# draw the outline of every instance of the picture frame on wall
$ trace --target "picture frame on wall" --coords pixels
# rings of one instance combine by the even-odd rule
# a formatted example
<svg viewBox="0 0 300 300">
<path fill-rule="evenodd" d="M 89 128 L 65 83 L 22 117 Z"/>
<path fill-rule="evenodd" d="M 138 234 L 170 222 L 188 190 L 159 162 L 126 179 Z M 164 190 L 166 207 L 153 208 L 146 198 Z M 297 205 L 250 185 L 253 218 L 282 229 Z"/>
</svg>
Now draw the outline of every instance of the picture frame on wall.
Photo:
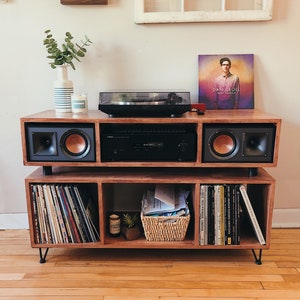
<svg viewBox="0 0 300 300">
<path fill-rule="evenodd" d="M 254 54 L 210 54 L 206 55 L 198 55 L 198 102 L 206 104 L 206 109 L 254 109 Z"/>
</svg>

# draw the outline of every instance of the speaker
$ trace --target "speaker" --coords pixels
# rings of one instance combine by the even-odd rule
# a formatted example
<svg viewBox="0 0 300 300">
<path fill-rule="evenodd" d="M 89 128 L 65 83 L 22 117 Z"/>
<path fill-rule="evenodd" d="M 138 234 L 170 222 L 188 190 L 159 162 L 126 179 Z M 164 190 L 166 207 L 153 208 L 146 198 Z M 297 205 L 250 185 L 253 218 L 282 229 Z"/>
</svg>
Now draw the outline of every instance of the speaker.
<svg viewBox="0 0 300 300">
<path fill-rule="evenodd" d="M 203 124 L 203 131 L 202 156 L 202 162 L 227 163 L 227 162 L 238 163 L 246 162 L 253 163 L 271 163 L 273 162 L 276 127 L 274 124 Z"/>
<path fill-rule="evenodd" d="M 27 157 L 28 161 L 44 162 L 61 161 L 67 162 L 74 161 L 94 162 L 96 160 L 95 149 L 95 135 L 94 124 L 79 124 L 45 123 L 27 123 L 25 126 Z"/>
</svg>

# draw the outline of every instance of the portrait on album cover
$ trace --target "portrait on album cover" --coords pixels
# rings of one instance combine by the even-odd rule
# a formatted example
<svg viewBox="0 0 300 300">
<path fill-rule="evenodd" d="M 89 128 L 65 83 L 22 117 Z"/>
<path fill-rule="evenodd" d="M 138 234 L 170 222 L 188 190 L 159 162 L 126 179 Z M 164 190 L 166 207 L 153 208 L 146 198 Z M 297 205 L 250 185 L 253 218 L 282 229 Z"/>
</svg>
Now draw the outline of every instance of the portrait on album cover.
<svg viewBox="0 0 300 300">
<path fill-rule="evenodd" d="M 198 55 L 198 103 L 205 103 L 207 109 L 254 109 L 254 54 L 222 54 L 220 55 Z"/>
</svg>

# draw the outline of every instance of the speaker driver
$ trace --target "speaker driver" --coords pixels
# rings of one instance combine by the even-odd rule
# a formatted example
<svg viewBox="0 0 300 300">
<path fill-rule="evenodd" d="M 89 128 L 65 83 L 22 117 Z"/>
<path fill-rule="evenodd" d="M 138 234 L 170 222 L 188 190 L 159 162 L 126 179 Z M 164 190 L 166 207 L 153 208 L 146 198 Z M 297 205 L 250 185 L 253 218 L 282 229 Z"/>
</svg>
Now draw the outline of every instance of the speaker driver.
<svg viewBox="0 0 300 300">
<path fill-rule="evenodd" d="M 61 139 L 61 146 L 65 153 L 70 156 L 74 158 L 80 158 L 85 157 L 88 153 L 90 149 L 90 142 L 88 137 L 84 132 L 77 130 L 70 130 L 63 135 Z"/>
<path fill-rule="evenodd" d="M 214 156 L 224 160 L 228 159 L 234 156 L 237 152 L 239 147 L 238 146 L 238 142 L 234 135 L 229 132 L 223 131 L 221 132 L 217 132 L 211 136 L 209 143 L 209 146 L 211 151 Z"/>
<path fill-rule="evenodd" d="M 248 156 L 267 156 L 268 133 L 269 132 L 264 133 L 264 132 L 260 133 L 244 133 L 244 143 L 243 155 Z"/>
<path fill-rule="evenodd" d="M 52 132 L 34 132 L 32 133 L 33 147 L 33 154 L 37 156 L 54 156 L 57 154 L 56 137 L 56 133 Z"/>
</svg>

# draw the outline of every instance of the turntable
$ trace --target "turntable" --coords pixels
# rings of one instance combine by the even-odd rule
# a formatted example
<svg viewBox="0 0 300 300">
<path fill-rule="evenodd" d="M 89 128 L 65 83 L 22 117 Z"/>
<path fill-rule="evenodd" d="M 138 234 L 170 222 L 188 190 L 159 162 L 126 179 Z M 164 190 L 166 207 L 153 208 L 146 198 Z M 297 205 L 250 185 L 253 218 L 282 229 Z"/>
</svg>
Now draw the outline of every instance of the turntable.
<svg viewBox="0 0 300 300">
<path fill-rule="evenodd" d="M 184 113 L 191 110 L 190 96 L 190 92 L 99 92 L 99 110 L 100 110 L 106 113 L 111 117 L 179 117 Z"/>
</svg>

